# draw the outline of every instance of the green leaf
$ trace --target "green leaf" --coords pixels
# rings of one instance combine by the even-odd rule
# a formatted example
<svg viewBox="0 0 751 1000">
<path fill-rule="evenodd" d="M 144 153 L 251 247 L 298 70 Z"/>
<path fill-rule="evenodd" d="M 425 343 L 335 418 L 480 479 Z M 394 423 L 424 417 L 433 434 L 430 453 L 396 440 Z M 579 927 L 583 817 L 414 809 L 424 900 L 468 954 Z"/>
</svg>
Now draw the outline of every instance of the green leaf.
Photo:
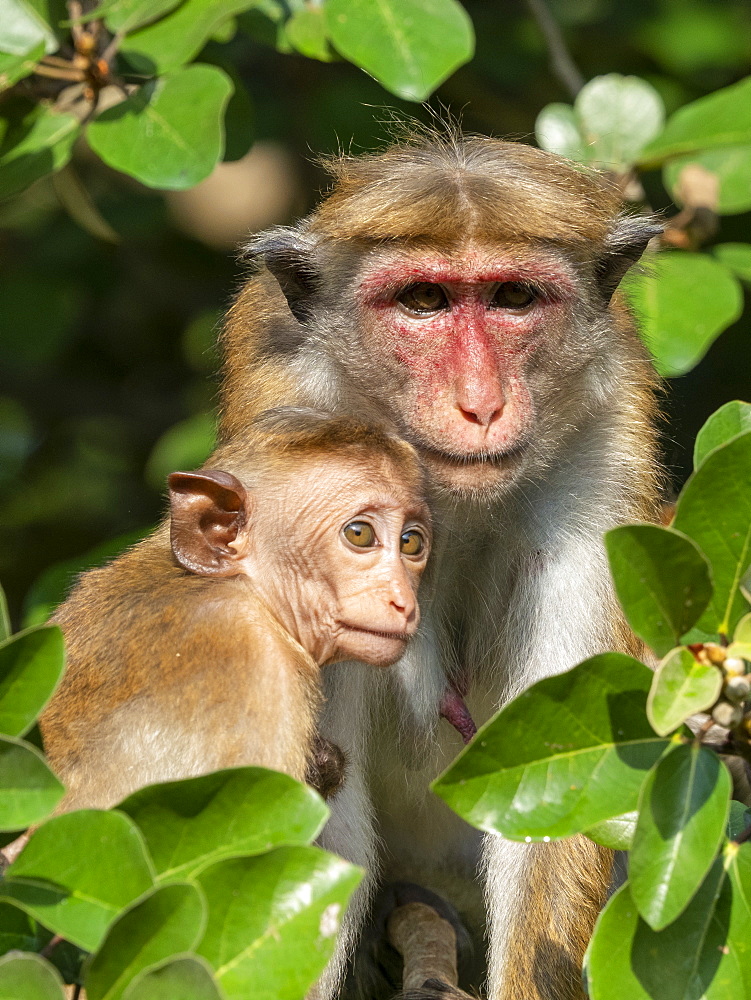
<svg viewBox="0 0 751 1000">
<path fill-rule="evenodd" d="M 284 0 L 257 0 L 257 4 L 253 8 L 238 16 L 238 30 L 242 32 L 258 43 L 275 49 L 280 52 L 287 53 L 291 52 L 291 46 L 286 34 L 285 27 L 289 14 L 289 10 Z"/>
<path fill-rule="evenodd" d="M 83 810 L 62 815 L 49 820 L 36 831 L 20 856 L 6 871 L 6 880 L 0 884 L 0 897 L 15 903 L 51 930 L 88 951 L 96 951 L 108 928 L 123 908 L 153 886 L 152 868 L 140 832 L 128 817 L 116 811 Z"/>
<path fill-rule="evenodd" d="M 35 5 L 27 0 L 0 0 L 0 49 L 5 53 L 22 56 L 26 55 L 30 49 L 42 43 L 44 47 L 42 51 L 50 53 L 57 50 L 58 43 L 52 28 L 35 8 Z"/>
<path fill-rule="evenodd" d="M 661 662 L 655 674 L 647 703 L 647 714 L 654 731 L 665 737 L 694 714 L 705 711 L 712 707 L 719 697 L 723 682 L 722 672 L 716 667 L 699 663 L 688 648 L 678 647 L 670 652 Z"/>
<path fill-rule="evenodd" d="M 202 1000 L 223 1000 L 212 974 L 210 967 L 204 960 L 194 955 L 185 955 L 171 960 L 134 978 L 123 994 L 123 1000 Z"/>
<path fill-rule="evenodd" d="M 2 586 L 0 586 L 0 642 L 3 642 L 11 636 L 12 630 L 6 596 Z"/>
<path fill-rule="evenodd" d="M 658 92 L 646 81 L 637 77 L 613 73 L 594 78 L 584 85 L 575 99 L 574 110 L 579 129 L 587 146 L 589 160 L 609 169 L 622 170 L 632 165 L 645 145 L 660 133 L 664 120 L 664 105 Z"/>
<path fill-rule="evenodd" d="M 730 635 L 741 617 L 747 612 L 747 605 L 738 589 L 740 581 L 751 563 L 751 439 L 749 430 L 711 452 L 689 479 L 678 500 L 674 526 L 695 541 L 710 563 L 714 585 L 714 594 L 708 607 L 697 626 L 710 634 L 718 632 Z"/>
<path fill-rule="evenodd" d="M 19 739 L 0 738 L 0 829 L 10 831 L 21 830 L 46 818 L 56 806 L 64 794 L 64 787 L 50 770 L 41 753 L 37 748 Z"/>
<path fill-rule="evenodd" d="M 456 0 L 327 0 L 324 9 L 329 36 L 336 49 L 346 58 L 370 74 L 389 91 L 406 100 L 423 101 L 449 76 L 460 66 L 469 61 L 474 53 L 474 33 L 469 15 Z"/>
<path fill-rule="evenodd" d="M 334 56 L 329 44 L 326 24 L 322 7 L 304 7 L 292 15 L 285 25 L 285 33 L 293 48 L 305 56 L 325 62 L 330 62 Z"/>
<path fill-rule="evenodd" d="M 723 266 L 706 254 L 677 251 L 664 251 L 649 260 L 649 273 L 628 273 L 622 285 L 631 306 L 639 318 L 643 339 L 654 356 L 657 369 L 662 375 L 672 377 L 686 373 L 698 363 L 720 333 L 739 318 L 743 309 L 742 292 L 739 283 Z"/>
<path fill-rule="evenodd" d="M 37 927 L 32 921 L 28 914 L 16 907 L 7 903 L 0 903 L 0 956 L 12 950 L 23 951 L 37 951 L 40 945 Z"/>
<path fill-rule="evenodd" d="M 585 962 L 591 1000 L 733 1000 L 751 995 L 751 939 L 747 930 L 751 924 L 751 845 L 745 844 L 739 849 L 734 844 L 726 848 L 725 869 L 721 858 L 717 859 L 692 901 L 678 919 L 661 931 L 654 931 L 640 918 L 627 882 L 611 899 L 598 920 Z"/>
<path fill-rule="evenodd" d="M 319 833 L 328 815 L 328 810 L 314 790 L 283 774 L 255 766 L 220 771 L 190 779 L 155 785 L 139 790 L 117 807 L 132 818 L 144 835 L 160 879 L 191 876 L 209 864 L 226 857 L 259 853 L 283 844 L 308 844 Z"/>
<path fill-rule="evenodd" d="M 0 1000 L 64 1000 L 62 979 L 57 970 L 39 955 L 14 952 L 0 957 Z"/>
<path fill-rule="evenodd" d="M 37 45 L 33 46 L 24 54 L 18 55 L 0 51 L 0 92 L 9 88 L 19 81 L 32 73 L 36 64 L 45 53 L 45 41 L 40 41 Z"/>
<path fill-rule="evenodd" d="M 601 845 L 616 850 L 630 850 L 638 815 L 638 811 L 632 811 L 599 823 L 585 831 L 586 837 Z"/>
<path fill-rule="evenodd" d="M 738 801 L 732 800 L 730 803 L 730 812 L 727 825 L 726 836 L 730 839 L 735 839 L 751 825 L 751 809 L 743 803 Z"/>
<path fill-rule="evenodd" d="M 723 1000 L 727 997 L 751 996 L 751 938 L 748 931 L 751 926 L 751 843 L 739 845 L 730 842 L 725 849 L 725 861 L 732 888 L 732 903 L 729 932 L 721 966 L 714 983 L 716 989 L 707 1000 Z"/>
<path fill-rule="evenodd" d="M 81 18 L 80 23 L 96 19 L 104 19 L 107 26 L 111 31 L 126 34 L 157 20 L 179 5 L 182 0 L 105 0 L 97 8 Z"/>
<path fill-rule="evenodd" d="M 211 963 L 217 980 L 230 1000 L 300 1000 L 323 970 L 332 953 L 346 903 L 361 879 L 361 870 L 334 856 L 313 847 L 282 847 L 258 857 L 225 860 L 203 871 L 199 878 L 209 904 L 209 923 L 198 952 Z"/>
<path fill-rule="evenodd" d="M 650 768 L 664 751 L 667 741 L 657 738 L 646 720 L 645 707 L 652 674 L 644 664 L 622 653 L 609 653 L 595 656 L 567 672 L 538 682 L 499 712 L 431 787 L 461 817 L 483 830 L 497 832 L 512 840 L 544 840 L 566 837 L 636 808 L 639 790 Z"/>
<path fill-rule="evenodd" d="M 733 639 L 726 651 L 728 657 L 736 657 L 744 659 L 751 662 L 751 614 L 747 614 L 741 618 L 736 627 L 733 635 Z M 751 600 L 751 597 L 742 585 L 742 589 L 747 600 Z"/>
<path fill-rule="evenodd" d="M 718 200 L 716 208 L 719 214 L 734 214 L 746 211 L 751 207 L 751 143 L 744 145 L 714 148 L 669 161 L 664 168 L 663 179 L 666 188 L 670 191 L 677 203 L 681 205 L 680 194 L 680 174 L 686 166 L 697 164 L 717 177 L 719 183 Z"/>
<path fill-rule="evenodd" d="M 12 736 L 23 736 L 28 731 L 51 697 L 63 673 L 65 662 L 65 652 L 62 632 L 57 625 L 39 627 L 22 632 L 0 644 L 0 733 Z"/>
<path fill-rule="evenodd" d="M 711 599 L 712 587 L 707 561 L 693 541 L 673 529 L 649 524 L 638 524 L 614 528 L 606 533 L 605 542 L 617 595 L 632 630 L 649 645 L 659 657 L 665 655 L 697 621 Z"/>
<path fill-rule="evenodd" d="M 552 103 L 543 108 L 537 118 L 535 125 L 535 134 L 538 145 L 546 150 L 580 162 L 590 163 L 590 152 L 579 129 L 578 121 L 573 108 L 569 105 L 561 103 Z"/>
<path fill-rule="evenodd" d="M 154 24 L 129 34 L 120 51 L 138 73 L 163 75 L 179 68 L 192 60 L 220 27 L 234 16 L 255 6 L 256 0 L 185 0 L 173 13 Z"/>
<path fill-rule="evenodd" d="M 681 108 L 671 116 L 661 134 L 641 152 L 640 162 L 643 167 L 661 164 L 668 158 L 720 146 L 747 145 L 751 134 L 751 76 L 743 80 L 699 99 Z"/>
<path fill-rule="evenodd" d="M 671 923 L 682 913 L 705 878 L 716 856 L 724 836 L 732 787 L 730 775 L 716 753 L 693 743 L 672 748 L 650 773 L 642 789 L 638 818 L 629 860 L 631 895 L 645 921 L 656 931 Z"/>
<path fill-rule="evenodd" d="M 732 401 L 722 406 L 710 416 L 700 430 L 697 436 L 694 449 L 694 469 L 698 468 L 710 452 L 721 445 L 725 444 L 742 432 L 751 430 L 751 404 L 739 401 Z"/>
<path fill-rule="evenodd" d="M 123 913 L 110 928 L 101 947 L 88 966 L 85 975 L 87 1000 L 121 1000 L 127 987 L 137 974 L 179 953 L 191 950 L 200 940 L 206 925 L 206 906 L 202 891 L 196 885 L 189 883 L 175 883 L 155 888 Z"/>
<path fill-rule="evenodd" d="M 110 166 L 134 177 L 149 187 L 175 190 L 189 188 L 208 176 L 222 157 L 224 148 L 223 113 L 232 91 L 231 81 L 224 72 L 213 66 L 195 64 L 145 84 L 127 100 L 103 113 L 88 127 L 87 138 L 92 149 Z"/>
<path fill-rule="evenodd" d="M 36 180 L 63 167 L 70 160 L 73 145 L 80 131 L 80 124 L 77 118 L 70 114 L 60 114 L 46 106 L 38 105 L 16 126 L 10 127 L 0 146 L 0 199 L 9 197 L 23 190 Z"/>
<path fill-rule="evenodd" d="M 712 248 L 712 253 L 720 263 L 734 273 L 742 280 L 751 283 L 751 244 L 745 243 L 727 243 L 718 245 Z"/>
<path fill-rule="evenodd" d="M 194 469 L 200 467 L 214 448 L 216 440 L 216 419 L 214 413 L 199 413 L 179 422 L 171 427 L 160 436 L 153 447 L 146 466 L 145 477 L 148 483 L 161 491 L 165 486 L 166 477 L 173 471 Z"/>
</svg>

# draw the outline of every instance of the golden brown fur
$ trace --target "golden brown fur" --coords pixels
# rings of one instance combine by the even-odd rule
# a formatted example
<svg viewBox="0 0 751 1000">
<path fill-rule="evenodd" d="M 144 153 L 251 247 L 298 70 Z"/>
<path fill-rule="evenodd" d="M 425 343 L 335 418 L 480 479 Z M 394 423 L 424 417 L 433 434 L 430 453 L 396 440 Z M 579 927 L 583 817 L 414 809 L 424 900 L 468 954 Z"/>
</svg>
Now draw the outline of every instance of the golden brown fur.
<svg viewBox="0 0 751 1000">
<path fill-rule="evenodd" d="M 167 530 L 163 528 L 106 567 L 88 572 L 52 619 L 64 630 L 69 664 L 61 686 L 40 722 L 50 763 L 67 784 L 65 807 L 110 806 L 142 784 L 249 763 L 284 770 L 303 781 L 320 695 L 316 664 L 273 620 L 253 596 L 251 582 L 241 576 L 225 581 L 192 576 L 173 563 Z"/>
<path fill-rule="evenodd" d="M 607 890 L 611 853 L 582 840 L 528 847 L 490 838 L 484 843 L 432 799 L 426 787 L 459 747 L 435 727 L 434 699 L 449 678 L 467 683 L 469 705 L 479 723 L 526 686 L 607 648 L 640 653 L 614 598 L 600 538 L 605 529 L 628 520 L 658 520 L 660 482 L 655 431 L 657 378 L 625 307 L 611 296 L 621 277 L 659 230 L 650 219 L 623 216 L 617 191 L 601 174 L 524 145 L 450 133 L 420 133 L 376 155 L 331 160 L 334 189 L 321 206 L 296 227 L 260 235 L 248 247 L 256 270 L 229 311 L 223 337 L 225 362 L 220 433 L 224 440 L 240 439 L 258 408 L 289 402 L 388 419 L 421 449 L 431 405 L 416 406 L 396 357 L 403 341 L 397 334 L 384 348 L 382 315 L 364 307 L 362 285 L 381 266 L 395 263 L 416 282 L 436 282 L 423 262 L 438 257 L 470 280 L 476 260 L 544 270 L 556 261 L 574 293 L 563 321 L 552 320 L 529 361 L 499 343 L 499 375 L 514 385 L 527 379 L 534 428 L 515 471 L 488 488 L 446 487 L 439 468 L 433 478 L 443 542 L 432 567 L 431 642 L 415 650 L 385 678 L 331 677 L 323 724 L 327 735 L 355 740 L 350 791 L 324 833 L 324 844 L 370 866 L 372 878 L 408 878 L 448 896 L 474 931 L 480 951 L 483 920 L 487 920 L 490 1000 L 581 1000 L 580 960 Z M 325 999 L 336 995 L 345 946 L 318 990 Z M 366 904 L 352 918 L 349 947 L 365 917 Z M 481 856 L 485 864 L 483 913 L 476 870 Z M 455 369 L 460 387 L 482 376 Z M 438 468 L 428 449 L 422 449 L 431 470 Z M 427 369 L 412 381 L 437 377 Z"/>
<path fill-rule="evenodd" d="M 342 758 L 336 749 L 312 743 L 321 701 L 320 663 L 313 659 L 310 630 L 291 634 L 268 586 L 281 586 L 293 604 L 299 592 L 296 587 L 317 562 L 325 592 L 312 592 L 316 612 L 312 631 L 326 629 L 328 620 L 319 616 L 333 580 L 345 574 L 341 564 L 322 565 L 327 549 L 322 544 L 311 493 L 294 494 L 294 509 L 287 509 L 290 485 L 312 477 L 319 506 L 347 509 L 347 490 L 365 482 L 375 506 L 385 485 L 424 509 L 422 474 L 413 448 L 377 427 L 308 410 L 285 409 L 262 414 L 241 444 L 220 448 L 206 463 L 207 476 L 176 474 L 188 494 L 172 492 L 172 519 L 107 566 L 86 572 L 52 619 L 65 634 L 68 664 L 62 683 L 40 721 L 48 759 L 68 787 L 63 807 L 110 806 L 143 784 L 186 777 L 226 767 L 251 764 L 282 770 L 303 781 L 314 750 L 327 768 Z M 369 613 L 377 622 L 377 583 L 371 563 L 355 566 L 357 588 L 373 587 Z M 229 507 L 217 509 L 200 491 L 216 469 L 221 492 L 228 482 Z M 250 550 L 262 552 L 259 571 L 253 576 L 245 559 Z M 256 522 L 269 524 L 273 537 L 252 542 Z M 316 539 L 311 552 L 295 552 L 293 539 Z M 336 791 L 336 774 L 325 774 L 327 788 Z M 291 608 L 302 622 L 307 608 Z M 190 487 L 197 479 L 199 494 L 191 496 Z M 336 482 L 344 492 L 331 496 Z M 300 522 L 303 535 L 290 530 Z"/>
</svg>

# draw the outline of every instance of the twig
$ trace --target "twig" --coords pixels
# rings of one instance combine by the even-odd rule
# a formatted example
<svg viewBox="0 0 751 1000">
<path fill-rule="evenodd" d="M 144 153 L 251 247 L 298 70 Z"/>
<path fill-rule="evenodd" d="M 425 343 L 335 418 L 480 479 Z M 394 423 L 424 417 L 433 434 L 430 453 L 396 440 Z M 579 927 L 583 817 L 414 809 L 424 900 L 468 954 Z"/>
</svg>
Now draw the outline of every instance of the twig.
<svg viewBox="0 0 751 1000">
<path fill-rule="evenodd" d="M 79 226 L 94 238 L 112 244 L 118 244 L 121 240 L 119 235 L 102 216 L 98 208 L 72 166 L 69 164 L 53 176 L 52 182 L 55 192 L 62 206 Z"/>
<path fill-rule="evenodd" d="M 61 935 L 54 935 L 50 940 L 40 951 L 40 955 L 44 958 L 49 959 L 57 946 L 65 940 Z"/>
<path fill-rule="evenodd" d="M 387 934 L 392 945 L 402 956 L 404 961 L 403 990 L 417 989 L 430 979 L 436 979 L 455 988 L 458 984 L 456 934 L 451 924 L 437 913 L 432 907 L 420 902 L 411 902 L 393 909 L 387 924 Z"/>
<path fill-rule="evenodd" d="M 27 830 L 13 841 L 5 845 L 0 852 L 5 860 L 6 867 L 14 862 L 26 845 L 31 837 L 32 831 Z"/>
<path fill-rule="evenodd" d="M 711 714 L 702 724 L 695 734 L 694 739 L 695 743 L 700 744 L 715 724 Z"/>
<path fill-rule="evenodd" d="M 571 57 L 560 29 L 543 0 L 526 0 L 527 5 L 543 35 L 549 51 L 551 69 L 569 92 L 573 99 L 584 86 L 585 79 Z"/>
</svg>

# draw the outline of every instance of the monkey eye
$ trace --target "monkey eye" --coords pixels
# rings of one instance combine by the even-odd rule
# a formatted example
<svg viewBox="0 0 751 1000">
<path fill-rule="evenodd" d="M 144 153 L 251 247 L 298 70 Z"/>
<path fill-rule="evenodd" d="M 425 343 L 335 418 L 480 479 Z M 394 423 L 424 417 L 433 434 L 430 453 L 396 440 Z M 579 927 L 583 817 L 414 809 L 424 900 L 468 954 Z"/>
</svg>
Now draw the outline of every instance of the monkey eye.
<svg viewBox="0 0 751 1000">
<path fill-rule="evenodd" d="M 447 296 L 442 287 L 434 283 L 422 282 L 410 286 L 397 296 L 397 300 L 407 311 L 417 314 L 428 314 L 437 312 L 445 308 L 448 304 Z"/>
<path fill-rule="evenodd" d="M 374 529 L 369 523 L 360 521 L 354 521 L 349 523 L 342 529 L 342 533 L 347 541 L 352 545 L 359 548 L 368 548 L 372 547 L 376 544 L 377 540 Z"/>
<path fill-rule="evenodd" d="M 410 529 L 402 533 L 400 540 L 400 552 L 405 555 L 412 556 L 421 554 L 425 548 L 425 540 L 421 532 L 415 529 Z"/>
<path fill-rule="evenodd" d="M 531 305 L 538 297 L 536 291 L 531 287 L 520 282 L 501 282 L 491 301 L 491 306 L 504 309 L 522 309 Z"/>
</svg>

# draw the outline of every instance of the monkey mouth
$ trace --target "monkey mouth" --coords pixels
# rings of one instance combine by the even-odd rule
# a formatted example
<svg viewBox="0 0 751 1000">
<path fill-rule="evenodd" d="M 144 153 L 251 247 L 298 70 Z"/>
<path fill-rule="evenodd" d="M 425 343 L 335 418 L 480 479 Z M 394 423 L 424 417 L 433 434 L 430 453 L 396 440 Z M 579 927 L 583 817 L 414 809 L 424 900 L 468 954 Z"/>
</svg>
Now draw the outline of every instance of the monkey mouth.
<svg viewBox="0 0 751 1000">
<path fill-rule="evenodd" d="M 359 626 L 350 625 L 342 623 L 343 627 L 349 630 L 379 637 L 391 640 L 397 640 L 406 643 L 412 637 L 413 633 L 407 632 L 394 632 L 364 628 Z"/>
<path fill-rule="evenodd" d="M 484 452 L 450 453 L 420 443 L 419 449 L 427 459 L 431 459 L 441 464 L 448 465 L 455 468 L 471 468 L 476 469 L 487 466 L 500 469 L 513 467 L 521 458 L 524 448 L 518 447 L 500 452 Z"/>
</svg>

